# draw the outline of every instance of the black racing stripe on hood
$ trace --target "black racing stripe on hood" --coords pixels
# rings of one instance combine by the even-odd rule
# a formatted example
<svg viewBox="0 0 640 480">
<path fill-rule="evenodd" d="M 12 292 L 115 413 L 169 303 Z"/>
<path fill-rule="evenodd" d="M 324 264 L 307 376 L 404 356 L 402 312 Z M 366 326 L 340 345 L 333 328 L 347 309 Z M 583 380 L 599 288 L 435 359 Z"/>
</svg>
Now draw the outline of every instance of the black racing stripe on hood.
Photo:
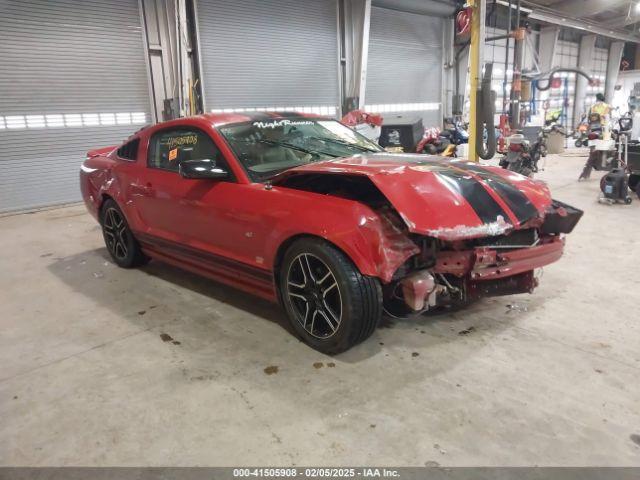
<svg viewBox="0 0 640 480">
<path fill-rule="evenodd" d="M 502 177 L 479 166 L 473 165 L 461 164 L 455 166 L 461 169 L 471 171 L 486 182 L 488 186 L 499 195 L 516 217 L 520 224 L 538 216 L 539 212 L 526 195 Z"/>
<path fill-rule="evenodd" d="M 448 185 L 456 190 L 467 202 L 472 208 L 484 224 L 496 222 L 500 215 L 507 223 L 509 218 L 507 214 L 499 204 L 494 199 L 480 182 L 470 176 L 458 171 L 446 168 L 437 169 L 434 173 L 442 178 Z"/>
</svg>

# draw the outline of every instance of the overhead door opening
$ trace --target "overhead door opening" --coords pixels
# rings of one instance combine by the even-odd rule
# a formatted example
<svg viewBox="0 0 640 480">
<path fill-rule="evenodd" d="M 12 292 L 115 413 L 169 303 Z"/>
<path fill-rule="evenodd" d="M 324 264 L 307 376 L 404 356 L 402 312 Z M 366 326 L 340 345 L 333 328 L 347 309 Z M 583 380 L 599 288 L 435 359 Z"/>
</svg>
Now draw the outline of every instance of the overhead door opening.
<svg viewBox="0 0 640 480">
<path fill-rule="evenodd" d="M 214 112 L 262 111 L 266 110 L 285 111 L 293 110 L 326 115 L 336 115 L 340 101 L 337 17 L 336 0 L 249 0 L 241 2 L 230 0 L 197 1 L 197 17 L 205 111 Z"/>
<path fill-rule="evenodd" d="M 59 1 L 54 2 L 13 0 L 4 0 L 0 20 L 0 138 L 3 148 L 0 175 L 0 212 L 14 211 L 79 201 L 78 171 L 87 151 L 93 148 L 117 144 L 141 126 L 150 121 L 150 100 L 145 62 L 138 0 L 123 0 L 104 2 Z"/>
<path fill-rule="evenodd" d="M 442 18 L 388 9 L 380 7 L 372 7 L 365 101 L 367 111 L 381 113 L 387 118 L 395 114 L 422 118 L 425 126 L 439 126 L 442 122 L 442 117 L 443 23 Z"/>
</svg>

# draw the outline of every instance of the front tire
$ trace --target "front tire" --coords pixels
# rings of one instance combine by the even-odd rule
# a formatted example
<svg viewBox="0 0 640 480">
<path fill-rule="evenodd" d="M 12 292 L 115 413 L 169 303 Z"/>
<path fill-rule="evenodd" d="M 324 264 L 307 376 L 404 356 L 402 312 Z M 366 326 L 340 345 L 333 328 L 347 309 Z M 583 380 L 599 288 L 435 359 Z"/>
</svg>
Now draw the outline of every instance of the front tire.
<svg viewBox="0 0 640 480">
<path fill-rule="evenodd" d="M 362 275 L 348 257 L 332 245 L 321 239 L 305 238 L 295 242 L 286 252 L 279 272 L 279 287 L 284 306 L 292 326 L 305 343 L 323 353 L 331 355 L 345 351 L 369 337 L 374 331 L 381 317 L 382 311 L 382 295 L 379 281 L 375 278 Z"/>
<path fill-rule="evenodd" d="M 150 260 L 142 252 L 140 247 L 129 227 L 125 217 L 121 210 L 115 201 L 111 199 L 107 199 L 104 203 L 101 209 L 100 222 L 106 247 L 111 257 L 116 264 L 123 268 L 132 268 L 146 264 Z"/>
</svg>

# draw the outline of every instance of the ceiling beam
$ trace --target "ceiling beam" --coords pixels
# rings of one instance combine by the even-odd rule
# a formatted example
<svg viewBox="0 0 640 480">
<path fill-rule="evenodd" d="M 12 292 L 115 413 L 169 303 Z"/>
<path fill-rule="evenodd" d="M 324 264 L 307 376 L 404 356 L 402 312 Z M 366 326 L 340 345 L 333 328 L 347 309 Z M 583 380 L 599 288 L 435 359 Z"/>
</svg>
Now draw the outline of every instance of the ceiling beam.
<svg viewBox="0 0 640 480">
<path fill-rule="evenodd" d="M 635 35 L 628 31 L 624 31 L 608 28 L 602 25 L 582 19 L 573 18 L 569 16 L 563 16 L 554 11 L 548 11 L 540 9 L 535 9 L 528 15 L 528 19 L 542 21 L 551 24 L 598 34 L 607 37 L 630 42 L 640 43 L 640 36 Z"/>
<path fill-rule="evenodd" d="M 640 15 L 636 15 L 635 13 L 631 13 L 631 17 L 625 17 L 621 19 L 620 18 L 601 23 L 605 26 L 613 28 L 620 27 L 624 27 L 640 22 Z"/>
<path fill-rule="evenodd" d="M 548 7 L 556 11 L 579 18 L 589 17 L 601 13 L 606 12 L 621 5 L 628 4 L 628 0 L 569 0 L 556 3 Z"/>
</svg>

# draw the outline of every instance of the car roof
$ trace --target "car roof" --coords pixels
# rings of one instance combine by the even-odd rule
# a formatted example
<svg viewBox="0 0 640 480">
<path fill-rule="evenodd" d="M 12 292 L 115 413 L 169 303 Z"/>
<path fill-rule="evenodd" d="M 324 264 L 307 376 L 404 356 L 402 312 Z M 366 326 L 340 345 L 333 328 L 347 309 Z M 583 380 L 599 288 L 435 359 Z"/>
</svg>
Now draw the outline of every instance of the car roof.
<svg viewBox="0 0 640 480">
<path fill-rule="evenodd" d="M 287 119 L 332 119 L 330 117 L 317 114 L 292 111 L 251 111 L 247 112 L 237 112 L 207 113 L 189 117 L 182 117 L 144 126 L 131 135 L 125 142 L 131 141 L 133 139 L 144 133 L 153 133 L 166 128 L 193 126 L 197 126 L 201 127 L 208 126 L 219 127 L 227 125 L 258 121 L 280 120 Z"/>
</svg>

